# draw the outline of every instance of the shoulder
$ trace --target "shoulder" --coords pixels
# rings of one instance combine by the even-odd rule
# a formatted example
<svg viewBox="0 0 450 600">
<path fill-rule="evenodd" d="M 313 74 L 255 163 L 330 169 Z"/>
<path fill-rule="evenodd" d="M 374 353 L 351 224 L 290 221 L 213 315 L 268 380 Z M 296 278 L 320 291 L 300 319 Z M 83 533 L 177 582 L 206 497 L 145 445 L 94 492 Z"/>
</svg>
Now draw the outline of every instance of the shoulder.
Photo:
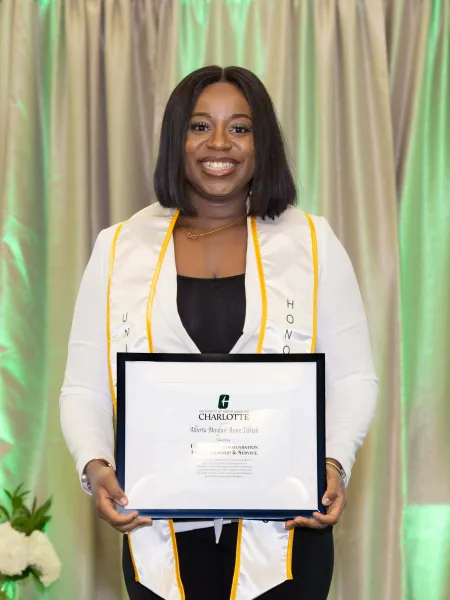
<svg viewBox="0 0 450 600">
<path fill-rule="evenodd" d="M 296 236 L 305 236 L 310 239 L 314 235 L 320 248 L 326 245 L 327 240 L 330 236 L 335 237 L 333 232 L 326 218 L 321 216 L 311 214 L 306 212 L 300 208 L 291 206 L 285 211 L 279 217 L 272 221 L 262 222 L 268 225 L 272 224 L 273 231 L 280 230 L 291 233 Z"/>
<path fill-rule="evenodd" d="M 272 220 L 268 219 L 263 220 L 259 219 L 257 220 L 265 224 L 271 224 L 274 226 L 291 226 L 296 227 L 304 225 L 310 227 L 311 223 L 317 228 L 322 229 L 324 224 L 328 225 L 327 220 L 323 217 L 311 214 L 296 206 L 289 206 L 280 216 Z"/>
<path fill-rule="evenodd" d="M 94 250 L 98 249 L 101 254 L 109 254 L 113 245 L 123 230 L 133 232 L 133 234 L 137 234 L 139 230 L 145 230 L 153 224 L 156 224 L 164 220 L 165 221 L 173 216 L 174 211 L 163 207 L 157 202 L 145 208 L 131 216 L 128 220 L 117 223 L 101 231 L 98 236 L 96 241 Z"/>
<path fill-rule="evenodd" d="M 323 273 L 331 268 L 341 268 L 341 265 L 348 266 L 350 262 L 347 252 L 325 217 L 312 214 L 306 212 L 297 207 L 290 207 L 274 222 L 279 224 L 279 230 L 284 232 L 293 240 L 300 244 L 313 250 L 316 248 L 318 257 L 319 275 L 322 279 Z"/>
</svg>

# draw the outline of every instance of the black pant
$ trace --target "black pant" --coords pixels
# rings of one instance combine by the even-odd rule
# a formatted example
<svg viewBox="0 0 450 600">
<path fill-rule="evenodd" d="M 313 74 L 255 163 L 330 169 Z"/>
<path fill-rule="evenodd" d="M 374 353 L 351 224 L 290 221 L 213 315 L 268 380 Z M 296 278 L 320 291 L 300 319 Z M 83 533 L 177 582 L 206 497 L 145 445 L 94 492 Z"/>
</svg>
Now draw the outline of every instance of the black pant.
<svg viewBox="0 0 450 600">
<path fill-rule="evenodd" d="M 186 600 L 229 600 L 234 571 L 237 535 L 237 524 L 232 523 L 223 527 L 219 544 L 215 544 L 215 535 L 213 527 L 176 534 L 181 576 L 185 592 Z M 297 528 L 294 537 L 292 567 L 294 579 L 285 582 L 262 595 L 258 600 L 326 600 L 331 582 L 334 560 L 334 553 L 332 529 L 316 530 L 304 528 Z M 161 598 L 136 581 L 127 540 L 125 536 L 123 548 L 123 569 L 126 585 L 130 600 L 157 600 Z"/>
</svg>

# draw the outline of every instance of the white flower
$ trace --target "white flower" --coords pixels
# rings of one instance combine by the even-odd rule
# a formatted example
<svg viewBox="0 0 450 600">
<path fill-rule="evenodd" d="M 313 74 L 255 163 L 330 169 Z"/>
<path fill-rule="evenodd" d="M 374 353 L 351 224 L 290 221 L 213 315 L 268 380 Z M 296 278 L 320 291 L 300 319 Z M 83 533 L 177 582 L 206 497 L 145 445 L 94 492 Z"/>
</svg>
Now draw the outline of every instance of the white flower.
<svg viewBox="0 0 450 600">
<path fill-rule="evenodd" d="M 20 575 L 28 566 L 28 545 L 26 536 L 12 527 L 10 521 L 0 524 L 0 574 L 7 576 L 13 576 Z"/>
<path fill-rule="evenodd" d="M 40 573 L 40 581 L 46 588 L 59 579 L 61 571 L 61 563 L 52 544 L 45 534 L 40 531 L 35 531 L 28 537 L 29 559 L 29 564 L 37 569 Z"/>
</svg>

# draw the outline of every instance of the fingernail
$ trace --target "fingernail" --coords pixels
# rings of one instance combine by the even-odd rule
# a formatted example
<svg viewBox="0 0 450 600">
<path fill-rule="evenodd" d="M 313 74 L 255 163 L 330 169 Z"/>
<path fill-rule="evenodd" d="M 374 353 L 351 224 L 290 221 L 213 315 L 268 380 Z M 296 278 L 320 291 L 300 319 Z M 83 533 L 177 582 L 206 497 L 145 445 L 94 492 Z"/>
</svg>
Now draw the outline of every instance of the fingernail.
<svg viewBox="0 0 450 600">
<path fill-rule="evenodd" d="M 123 505 L 121 506 L 126 506 L 128 503 L 127 499 L 125 496 L 119 500 L 119 504 Z"/>
<path fill-rule="evenodd" d="M 330 499 L 326 497 L 325 499 L 324 497 L 323 504 L 323 505 L 328 506 L 330 503 Z"/>
</svg>

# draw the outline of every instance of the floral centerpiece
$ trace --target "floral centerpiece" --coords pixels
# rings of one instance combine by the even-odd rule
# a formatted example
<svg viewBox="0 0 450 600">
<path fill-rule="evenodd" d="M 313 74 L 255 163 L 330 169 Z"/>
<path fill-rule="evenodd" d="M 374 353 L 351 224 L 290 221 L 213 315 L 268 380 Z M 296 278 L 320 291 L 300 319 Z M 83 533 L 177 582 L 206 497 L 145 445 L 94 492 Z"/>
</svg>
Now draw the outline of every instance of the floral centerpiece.
<svg viewBox="0 0 450 600">
<path fill-rule="evenodd" d="M 0 598 L 16 599 L 18 595 L 18 582 L 32 575 L 41 585 L 48 587 L 59 578 L 61 571 L 61 564 L 53 546 L 45 533 L 46 528 L 50 518 L 48 512 L 51 506 L 51 498 L 38 508 L 35 498 L 31 510 L 24 504 L 29 492 L 23 491 L 21 485 L 12 493 L 5 490 L 8 501 L 6 505 L 0 505 Z"/>
</svg>

